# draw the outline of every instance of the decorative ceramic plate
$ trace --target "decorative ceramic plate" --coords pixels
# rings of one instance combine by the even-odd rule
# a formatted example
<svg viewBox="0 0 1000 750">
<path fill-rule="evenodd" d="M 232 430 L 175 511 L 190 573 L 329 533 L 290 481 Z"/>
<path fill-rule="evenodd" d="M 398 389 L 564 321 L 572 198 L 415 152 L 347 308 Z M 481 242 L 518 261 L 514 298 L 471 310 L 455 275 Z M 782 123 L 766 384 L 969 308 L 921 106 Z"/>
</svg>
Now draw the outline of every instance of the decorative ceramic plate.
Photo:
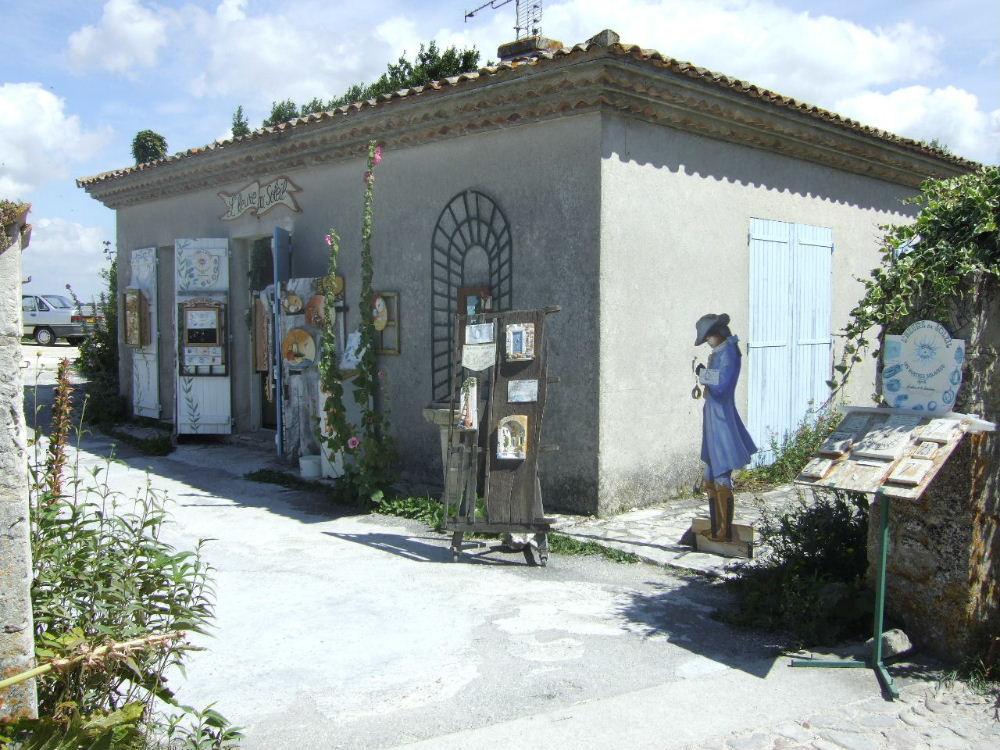
<svg viewBox="0 0 1000 750">
<path fill-rule="evenodd" d="M 287 332 L 282 343 L 282 355 L 289 367 L 295 369 L 304 369 L 314 364 L 316 357 L 316 346 L 313 337 L 305 330 L 301 328 L 293 328 Z"/>
<path fill-rule="evenodd" d="M 293 314 L 302 312 L 303 308 L 303 304 L 301 299 L 296 293 L 288 293 L 283 300 L 283 306 L 286 313 Z"/>
<path fill-rule="evenodd" d="M 305 322 L 309 325 L 318 328 L 322 327 L 325 321 L 325 296 L 321 295 L 314 295 L 309 300 L 306 306 L 305 315 Z"/>
<path fill-rule="evenodd" d="M 374 328 L 378 331 L 382 331 L 386 328 L 388 321 L 388 314 L 386 302 L 382 296 L 376 295 L 373 301 L 373 312 L 372 310 Z"/>
</svg>

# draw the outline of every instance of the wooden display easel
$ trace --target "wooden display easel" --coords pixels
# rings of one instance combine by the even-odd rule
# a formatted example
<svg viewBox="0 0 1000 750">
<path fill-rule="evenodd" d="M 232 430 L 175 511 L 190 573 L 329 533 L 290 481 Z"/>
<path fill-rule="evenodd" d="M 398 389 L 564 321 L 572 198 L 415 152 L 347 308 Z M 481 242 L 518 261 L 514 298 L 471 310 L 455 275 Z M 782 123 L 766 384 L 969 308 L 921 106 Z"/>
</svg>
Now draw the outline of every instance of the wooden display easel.
<svg viewBox="0 0 1000 750">
<path fill-rule="evenodd" d="M 954 451 L 960 441 L 967 433 L 993 430 L 995 425 L 965 414 L 930 414 L 926 412 L 901 409 L 862 407 L 849 407 L 844 418 L 853 413 L 867 413 L 873 416 L 859 438 L 867 431 L 884 424 L 884 419 L 877 419 L 875 415 L 904 415 L 921 417 L 921 424 L 915 427 L 909 438 L 909 447 L 901 457 L 887 463 L 884 477 L 876 487 L 863 488 L 847 483 L 852 456 L 841 456 L 824 478 L 816 479 L 799 476 L 794 483 L 801 486 L 841 489 L 872 494 L 878 503 L 880 512 L 879 541 L 879 557 L 875 590 L 874 641 L 870 659 L 791 659 L 790 667 L 848 668 L 872 668 L 889 701 L 898 698 L 899 692 L 883 661 L 882 642 L 886 593 L 886 575 L 889 540 L 889 509 L 892 498 L 917 500 L 921 496 Z M 933 466 L 916 486 L 895 485 L 887 482 L 893 468 L 901 461 L 906 459 L 913 448 L 914 439 L 920 440 L 918 430 L 931 420 L 942 417 L 956 419 L 961 423 L 960 431 L 952 440 L 941 445 L 933 460 Z"/>
<path fill-rule="evenodd" d="M 540 565 L 545 566 L 548 558 L 548 535 L 553 520 L 544 516 L 537 462 L 541 450 L 558 450 L 555 446 L 540 446 L 542 422 L 547 386 L 558 380 L 547 376 L 545 337 L 545 318 L 561 308 L 549 307 L 538 310 L 482 313 L 456 316 L 456 353 L 452 368 L 452 396 L 444 497 L 445 529 L 452 532 L 451 549 L 454 561 L 460 558 L 465 534 L 533 534 Z M 463 368 L 461 361 L 467 325 L 492 323 L 494 327 L 494 364 L 478 373 Z M 527 441 L 524 459 L 498 458 L 497 434 L 501 420 L 512 415 L 526 415 L 528 422 Z M 463 429 L 457 425 L 461 387 L 466 377 L 476 377 L 487 399 L 484 419 L 471 429 Z M 506 350 L 506 328 L 518 324 L 534 325 L 534 356 L 527 360 L 512 360 Z M 533 381 L 538 385 L 535 400 L 510 402 L 508 396 L 511 381 Z M 533 545 L 527 544 L 521 548 L 528 563 L 535 564 Z M 480 486 L 485 500 L 485 508 L 477 506 Z"/>
</svg>

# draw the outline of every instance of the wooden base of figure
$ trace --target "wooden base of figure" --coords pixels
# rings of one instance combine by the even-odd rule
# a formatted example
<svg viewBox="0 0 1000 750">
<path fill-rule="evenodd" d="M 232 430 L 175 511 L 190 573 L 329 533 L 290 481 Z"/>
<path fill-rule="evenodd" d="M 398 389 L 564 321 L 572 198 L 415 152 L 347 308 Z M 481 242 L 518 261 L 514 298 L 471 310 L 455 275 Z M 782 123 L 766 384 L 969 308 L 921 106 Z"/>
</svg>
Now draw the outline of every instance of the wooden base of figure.
<svg viewBox="0 0 1000 750">
<path fill-rule="evenodd" d="M 727 557 L 749 559 L 753 558 L 754 542 L 754 532 L 751 524 L 740 521 L 734 521 L 731 525 L 731 540 L 713 538 L 711 518 L 707 516 L 697 516 L 692 521 L 689 534 L 694 540 L 694 546 L 698 551 Z"/>
</svg>

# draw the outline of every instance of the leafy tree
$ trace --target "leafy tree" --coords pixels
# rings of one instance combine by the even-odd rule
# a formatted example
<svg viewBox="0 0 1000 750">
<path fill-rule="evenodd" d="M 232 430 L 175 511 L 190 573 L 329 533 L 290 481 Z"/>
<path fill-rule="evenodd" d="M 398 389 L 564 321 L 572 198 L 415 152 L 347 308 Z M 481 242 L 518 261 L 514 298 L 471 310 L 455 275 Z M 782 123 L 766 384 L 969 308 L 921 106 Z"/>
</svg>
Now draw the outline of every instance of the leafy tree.
<svg viewBox="0 0 1000 750">
<path fill-rule="evenodd" d="M 262 122 L 263 127 L 271 127 L 292 119 L 299 117 L 299 109 L 293 100 L 288 99 L 278 102 L 272 102 L 271 115 Z"/>
<path fill-rule="evenodd" d="M 137 165 L 152 162 L 164 158 L 167 154 L 167 141 L 163 136 L 151 130 L 142 130 L 137 133 L 132 142 L 132 153 Z"/>
<path fill-rule="evenodd" d="M 251 132 L 242 105 L 240 105 L 233 114 L 232 123 L 232 137 L 236 138 L 246 136 Z"/>
<path fill-rule="evenodd" d="M 389 63 L 385 72 L 371 84 L 354 84 L 341 95 L 326 101 L 316 97 L 299 107 L 290 99 L 272 104 L 271 115 L 262 123 L 266 128 L 308 114 L 326 111 L 352 103 L 366 100 L 403 89 L 425 85 L 432 81 L 478 70 L 481 53 L 475 47 L 459 50 L 453 45 L 442 51 L 433 39 L 427 45 L 421 44 L 420 49 L 412 61 L 401 55 L 396 63 Z"/>
</svg>

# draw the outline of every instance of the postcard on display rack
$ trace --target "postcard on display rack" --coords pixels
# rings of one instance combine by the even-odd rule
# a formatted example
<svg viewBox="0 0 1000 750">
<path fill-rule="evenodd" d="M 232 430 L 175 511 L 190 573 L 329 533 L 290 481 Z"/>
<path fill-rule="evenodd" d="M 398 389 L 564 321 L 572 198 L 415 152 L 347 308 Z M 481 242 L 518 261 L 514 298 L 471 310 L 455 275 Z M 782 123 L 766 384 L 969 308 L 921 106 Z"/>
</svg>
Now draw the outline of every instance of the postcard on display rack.
<svg viewBox="0 0 1000 750">
<path fill-rule="evenodd" d="M 536 402 L 538 399 L 538 379 L 525 379 L 523 380 L 508 380 L 508 403 Z"/>
<path fill-rule="evenodd" d="M 839 456 L 849 451 L 853 443 L 854 435 L 850 432 L 844 432 L 839 430 L 829 435 L 818 451 L 823 454 Z"/>
<path fill-rule="evenodd" d="M 957 436 L 961 424 L 960 420 L 951 418 L 937 418 L 930 421 L 920 432 L 920 439 L 926 441 L 931 441 L 941 444 L 946 444 Z"/>
<path fill-rule="evenodd" d="M 490 343 L 495 340 L 494 333 L 494 322 L 476 324 L 470 324 L 466 326 L 466 333 L 465 342 L 468 344 L 479 344 Z"/>
<path fill-rule="evenodd" d="M 462 347 L 461 363 L 463 367 L 473 371 L 481 371 L 493 366 L 496 362 L 496 347 L 494 343 L 487 343 L 485 344 L 467 344 Z"/>
<path fill-rule="evenodd" d="M 891 465 L 889 462 L 847 460 L 840 464 L 828 483 L 835 488 L 870 493 L 876 492 L 881 485 L 883 480 Z"/>
<path fill-rule="evenodd" d="M 915 458 L 904 458 L 889 475 L 889 481 L 897 483 L 915 486 L 920 484 L 933 466 L 933 461 Z"/>
<path fill-rule="evenodd" d="M 914 430 L 921 421 L 921 416 L 901 415 L 892 415 L 882 424 L 869 431 L 852 449 L 854 455 L 870 458 L 894 460 L 899 458 L 910 441 Z"/>
<path fill-rule="evenodd" d="M 921 441 L 909 458 L 925 459 L 928 460 L 934 459 L 940 450 L 940 446 L 938 443 L 930 441 Z"/>
<path fill-rule="evenodd" d="M 528 436 L 528 417 L 524 415 L 511 415 L 501 419 L 498 424 L 497 433 L 497 459 L 524 460 L 527 454 Z"/>
<path fill-rule="evenodd" d="M 534 323 L 524 323 L 522 324 L 511 324 L 506 326 L 506 353 L 508 361 L 528 361 L 534 359 Z"/>
<path fill-rule="evenodd" d="M 813 479 L 823 479 L 833 466 L 834 460 L 829 458 L 814 457 L 803 468 L 800 473 L 802 477 Z"/>
<path fill-rule="evenodd" d="M 844 418 L 837 428 L 837 432 L 848 432 L 854 434 L 860 433 L 867 428 L 870 418 L 869 414 L 862 412 L 850 412 Z"/>
</svg>

